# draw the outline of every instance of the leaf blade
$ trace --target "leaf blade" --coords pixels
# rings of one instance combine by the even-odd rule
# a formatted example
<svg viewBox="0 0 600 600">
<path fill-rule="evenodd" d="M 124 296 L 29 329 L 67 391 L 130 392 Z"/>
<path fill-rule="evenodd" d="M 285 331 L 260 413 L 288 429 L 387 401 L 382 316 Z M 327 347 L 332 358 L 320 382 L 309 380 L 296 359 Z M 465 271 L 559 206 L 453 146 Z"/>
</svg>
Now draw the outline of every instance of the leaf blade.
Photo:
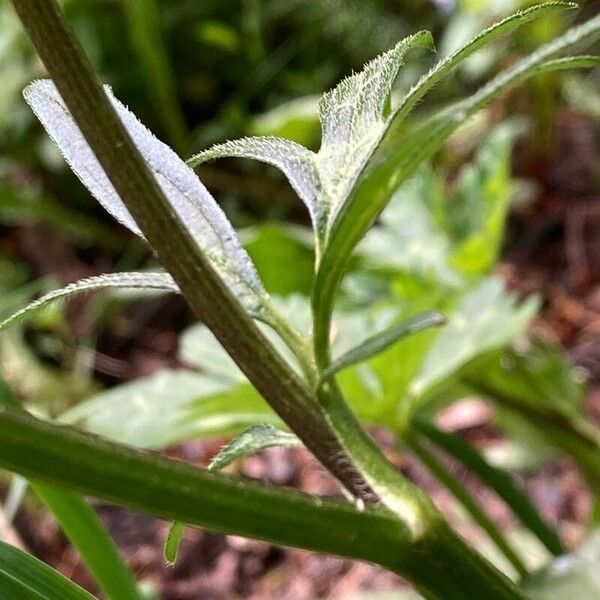
<svg viewBox="0 0 600 600">
<path fill-rule="evenodd" d="M 515 483 L 508 473 L 491 465 L 474 449 L 465 441 L 457 436 L 442 430 L 423 418 L 416 417 L 412 422 L 417 431 L 425 436 L 437 446 L 450 454 L 479 477 L 484 483 L 494 489 L 516 514 L 524 525 L 530 529 L 553 555 L 558 556 L 564 552 L 564 547 L 559 537 L 552 527 L 543 519 L 528 497 Z"/>
<path fill-rule="evenodd" d="M 578 44 L 591 41 L 600 32 L 600 15 L 572 28 L 558 38 L 543 46 L 508 70 L 499 74 L 469 98 L 438 114 L 424 124 L 402 138 L 401 142 L 390 155 L 382 157 L 375 157 L 373 168 L 360 179 L 353 193 L 353 197 L 338 214 L 317 272 L 312 299 L 315 318 L 315 348 L 318 362 L 322 365 L 328 363 L 327 344 L 334 296 L 353 249 L 386 205 L 393 191 L 410 176 L 423 161 L 437 151 L 448 137 L 463 123 L 500 93 L 538 74 L 571 66 L 589 66 L 596 63 L 588 57 L 576 57 L 572 59 L 557 60 L 552 57 Z"/>
<path fill-rule="evenodd" d="M 163 292 L 181 293 L 171 276 L 166 273 L 121 272 L 119 273 L 107 274 L 83 279 L 48 293 L 24 307 L 0 323 L 0 331 L 23 321 L 57 301 L 93 291 L 111 288 L 126 288 L 165 291 Z"/>
<path fill-rule="evenodd" d="M 449 56 L 441 60 L 411 88 L 401 102 L 394 115 L 395 124 L 403 120 L 420 100 L 441 80 L 453 70 L 464 60 L 480 49 L 502 36 L 512 32 L 523 25 L 557 11 L 577 8 L 577 4 L 570 2 L 549 2 L 535 5 L 519 11 L 492 25 L 480 33 Z"/>
<path fill-rule="evenodd" d="M 0 594 L 5 598 L 18 598 L 24 600 L 96 600 L 93 596 L 60 574 L 32 556 L 5 543 L 0 541 Z"/>
<path fill-rule="evenodd" d="M 278 168 L 286 177 L 295 191 L 308 208 L 315 231 L 324 218 L 318 200 L 321 184 L 314 153 L 298 143 L 288 140 L 271 136 L 261 137 L 248 137 L 217 144 L 206 150 L 192 156 L 187 162 L 190 166 L 195 167 L 207 161 L 223 157 L 232 157 L 256 159 Z"/>
<path fill-rule="evenodd" d="M 258 453 L 265 449 L 276 446 L 292 448 L 304 446 L 297 436 L 291 433 L 280 430 L 270 425 L 257 425 L 246 430 L 235 437 L 218 452 L 209 465 L 209 469 L 213 471 L 219 471 L 236 461 L 242 458 Z"/>
<path fill-rule="evenodd" d="M 151 171 L 156 181 L 168 200 L 174 212 L 184 224 L 221 276 L 231 287 L 237 296 L 253 314 L 261 314 L 267 295 L 252 262 L 241 245 L 231 224 L 224 213 L 193 171 L 177 155 L 171 148 L 159 140 L 123 105 L 112 94 L 111 89 L 105 86 L 105 92 L 123 124 Z M 48 133 L 58 146 L 69 165 L 81 181 L 108 212 L 137 235 L 142 235 L 137 224 L 125 206 L 67 108 L 54 83 L 49 80 L 39 80 L 26 87 L 24 97 Z"/>
<path fill-rule="evenodd" d="M 393 325 L 385 330 L 370 337 L 359 345 L 355 347 L 333 361 L 331 365 L 324 370 L 321 376 L 321 385 L 340 371 L 364 361 L 380 353 L 402 339 L 430 327 L 444 325 L 445 317 L 437 311 L 429 311 L 420 314 L 406 321 Z"/>
</svg>

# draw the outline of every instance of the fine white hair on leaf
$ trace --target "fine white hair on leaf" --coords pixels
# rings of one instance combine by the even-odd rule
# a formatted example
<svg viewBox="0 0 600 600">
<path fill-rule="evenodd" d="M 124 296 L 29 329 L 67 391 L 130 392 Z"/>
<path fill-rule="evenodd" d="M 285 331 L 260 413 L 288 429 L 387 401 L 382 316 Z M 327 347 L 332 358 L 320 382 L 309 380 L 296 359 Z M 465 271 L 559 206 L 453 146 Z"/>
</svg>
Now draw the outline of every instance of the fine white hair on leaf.
<svg viewBox="0 0 600 600">
<path fill-rule="evenodd" d="M 187 161 L 189 165 L 194 166 L 210 160 L 222 157 L 235 157 L 255 159 L 276 167 L 284 173 L 292 187 L 307 207 L 315 229 L 319 227 L 323 216 L 318 200 L 321 186 L 314 153 L 296 142 L 272 136 L 249 137 L 225 142 L 212 147 L 195 155 Z"/>
<path fill-rule="evenodd" d="M 325 240 L 332 223 L 341 206 L 345 203 L 363 169 L 379 142 L 389 123 L 390 117 L 388 106 L 392 87 L 406 53 L 415 46 L 431 46 L 431 36 L 426 32 L 420 32 L 401 41 L 392 49 L 368 63 L 363 70 L 346 78 L 337 86 L 321 98 L 319 105 L 319 118 L 322 129 L 322 141 L 320 150 L 315 153 L 292 141 L 274 137 L 261 137 L 245 138 L 216 145 L 191 158 L 188 164 L 195 165 L 207 160 L 228 156 L 256 159 L 279 168 L 308 208 L 313 224 L 318 249 L 321 242 Z"/>
<path fill-rule="evenodd" d="M 121 272 L 90 277 L 70 284 L 62 288 L 54 290 L 35 300 L 0 323 L 0 331 L 25 320 L 33 316 L 53 303 L 79 295 L 99 290 L 113 288 L 137 289 L 147 291 L 180 293 L 179 288 L 170 275 L 164 272 Z"/>
<path fill-rule="evenodd" d="M 144 158 L 174 211 L 185 225 L 224 280 L 249 311 L 255 314 L 261 314 L 261 306 L 268 296 L 251 260 L 241 245 L 233 228 L 222 210 L 191 168 L 168 146 L 159 140 L 122 104 L 116 99 L 109 88 L 105 85 L 105 91 L 130 136 Z M 142 237 L 140 229 L 122 201 L 67 108 L 54 83 L 49 80 L 39 80 L 29 85 L 24 92 L 25 98 L 48 133 L 60 149 L 67 163 L 82 182 L 107 211 L 133 232 Z"/>
</svg>

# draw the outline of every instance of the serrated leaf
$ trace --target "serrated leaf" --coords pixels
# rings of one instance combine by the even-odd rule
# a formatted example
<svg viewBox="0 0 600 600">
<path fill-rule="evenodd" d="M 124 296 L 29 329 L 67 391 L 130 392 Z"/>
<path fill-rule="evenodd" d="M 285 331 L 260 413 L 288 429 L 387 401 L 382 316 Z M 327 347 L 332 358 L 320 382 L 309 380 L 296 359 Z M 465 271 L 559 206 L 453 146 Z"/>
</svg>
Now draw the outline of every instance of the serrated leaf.
<svg viewBox="0 0 600 600">
<path fill-rule="evenodd" d="M 1 541 L 0 543 L 0 597 L 8 599 L 31 600 L 96 600 L 93 596 L 69 580 L 61 574 L 30 555 Z"/>
<path fill-rule="evenodd" d="M 446 319 L 441 313 L 434 311 L 429 311 L 397 324 L 393 325 L 385 330 L 370 337 L 335 360 L 323 373 L 321 377 L 321 382 L 325 382 L 341 370 L 362 362 L 380 353 L 402 339 L 425 329 L 444 324 Z"/>
<path fill-rule="evenodd" d="M 78 295 L 108 288 L 130 288 L 165 292 L 180 293 L 179 288 L 170 275 L 166 273 L 136 272 L 122 272 L 86 278 L 70 284 L 63 288 L 51 291 L 18 311 L 0 323 L 0 331 L 32 317 L 41 310 L 48 307 L 52 303 Z"/>
<path fill-rule="evenodd" d="M 160 141 L 127 109 L 113 95 L 107 86 L 106 93 L 132 139 L 144 158 L 174 210 L 231 289 L 250 312 L 260 317 L 268 296 L 252 263 L 239 241 L 233 228 L 222 210 L 191 169 L 165 144 Z M 82 182 L 103 206 L 117 219 L 137 235 L 141 235 L 141 231 L 124 205 L 65 105 L 53 82 L 45 79 L 33 83 L 26 88 L 24 94 L 26 99 L 52 139 L 56 142 L 67 162 Z"/>
</svg>

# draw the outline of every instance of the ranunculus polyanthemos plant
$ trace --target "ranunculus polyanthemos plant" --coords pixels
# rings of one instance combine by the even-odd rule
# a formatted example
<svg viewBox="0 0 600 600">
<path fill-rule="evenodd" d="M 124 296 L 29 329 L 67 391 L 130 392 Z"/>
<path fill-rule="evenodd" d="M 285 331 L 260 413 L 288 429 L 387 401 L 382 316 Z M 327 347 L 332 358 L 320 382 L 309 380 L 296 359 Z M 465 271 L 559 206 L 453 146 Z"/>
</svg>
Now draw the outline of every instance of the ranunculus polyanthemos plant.
<svg viewBox="0 0 600 600">
<path fill-rule="evenodd" d="M 373 562 L 406 578 L 426 598 L 524 598 L 526 593 L 455 534 L 426 495 L 394 468 L 361 425 L 346 399 L 352 377 L 368 381 L 366 367 L 385 379 L 380 360 L 396 348 L 418 346 L 444 318 L 435 310 L 391 317 L 357 344 L 334 353 L 333 321 L 336 296 L 355 250 L 396 192 L 465 121 L 507 90 L 540 73 L 599 65 L 598 56 L 564 54 L 594 39 L 600 30 L 600 16 L 580 24 L 497 75 L 475 93 L 422 119 L 408 120 L 420 100 L 465 59 L 500 36 L 552 12 L 575 6 L 557 1 L 530 7 L 492 26 L 426 72 L 400 99 L 392 96 L 392 85 L 410 49 L 433 47 L 428 31 L 410 36 L 323 96 L 318 109 L 323 139 L 318 153 L 286 140 L 271 137 L 249 138 L 218 145 L 183 162 L 170 148 L 155 138 L 97 79 L 55 0 L 12 0 L 52 79 L 31 83 L 24 96 L 76 174 L 102 205 L 153 249 L 166 272 L 113 274 L 76 283 L 27 307 L 2 324 L 6 327 L 56 298 L 103 287 L 148 288 L 180 293 L 234 362 L 240 404 L 256 393 L 264 398 L 288 433 L 272 426 L 256 426 L 230 442 L 207 472 L 86 433 L 67 425 L 42 422 L 23 411 L 7 387 L 0 417 L 0 466 L 26 477 L 52 510 L 108 596 L 125 600 L 139 595 L 114 546 L 79 493 L 106 499 L 176 521 L 166 552 L 173 559 L 183 523 Z M 559 539 L 507 474 L 493 467 L 462 441 L 436 428 L 429 416 L 445 383 L 466 384 L 535 422 L 552 443 L 577 458 L 593 486 L 600 480 L 599 435 L 568 402 L 535 403 L 530 387 L 509 394 L 500 375 L 491 381 L 483 368 L 473 369 L 467 343 L 462 357 L 446 354 L 455 336 L 464 334 L 465 319 L 482 320 L 474 330 L 488 337 L 481 350 L 497 351 L 531 316 L 532 303 L 517 307 L 492 280 L 468 296 L 421 360 L 398 405 L 378 414 L 474 515 L 521 576 L 528 571 L 522 560 L 481 509 L 440 466 L 430 447 L 435 445 L 464 462 L 507 501 L 523 521 L 555 555 L 563 551 Z M 195 165 L 224 155 L 258 159 L 280 168 L 309 211 L 314 233 L 315 263 L 308 326 L 302 329 L 270 295 L 226 216 L 192 170 Z M 321 498 L 222 475 L 215 472 L 237 458 L 271 445 L 304 444 L 346 491 L 347 501 Z M 0 589 L 50 598 L 84 598 L 88 595 L 25 554 L 1 547 Z M 453 257 L 454 266 L 463 264 L 487 248 L 476 237 Z M 498 337 L 488 322 L 496 316 L 508 328 Z M 556 369 L 559 363 L 543 351 L 543 368 Z M 170 390 L 166 390 L 162 410 L 168 414 Z M 512 357 L 518 368 L 527 369 L 522 356 Z M 484 355 L 489 371 L 498 357 Z M 385 235 L 385 220 L 377 232 Z"/>
</svg>

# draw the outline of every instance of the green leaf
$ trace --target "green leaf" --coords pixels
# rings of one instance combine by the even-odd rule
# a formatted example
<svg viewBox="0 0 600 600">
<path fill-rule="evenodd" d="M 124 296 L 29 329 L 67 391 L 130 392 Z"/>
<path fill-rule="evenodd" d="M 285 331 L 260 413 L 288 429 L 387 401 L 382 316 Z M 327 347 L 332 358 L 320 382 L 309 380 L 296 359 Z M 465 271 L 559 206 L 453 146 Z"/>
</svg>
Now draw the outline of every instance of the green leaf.
<svg viewBox="0 0 600 600">
<path fill-rule="evenodd" d="M 288 179 L 293 188 L 308 208 L 315 230 L 322 217 L 319 201 L 320 181 L 315 154 L 299 144 L 285 139 L 269 136 L 264 137 L 249 137 L 218 144 L 193 156 L 187 161 L 190 166 L 195 167 L 207 161 L 223 157 L 237 157 L 255 159 L 276 167 L 281 170 Z"/>
<path fill-rule="evenodd" d="M 145 126 L 113 96 L 109 88 L 105 88 L 107 95 L 132 139 L 143 156 L 174 211 L 184 224 L 225 282 L 229 285 L 239 299 L 254 316 L 266 316 L 268 301 L 268 296 L 250 259 L 240 243 L 233 228 L 222 210 L 194 173 L 176 154 L 173 150 L 153 136 Z M 69 165 L 84 184 L 108 212 L 137 235 L 142 235 L 140 229 L 125 206 L 72 117 L 54 84 L 46 79 L 29 84 L 24 93 L 26 99 L 52 138 L 56 142 Z"/>
<path fill-rule="evenodd" d="M 557 558 L 551 565 L 540 572 L 528 578 L 522 586 L 532 600 L 563 600 L 567 598 L 571 600 L 596 600 L 600 595 L 600 534 L 596 531 L 574 552 Z"/>
<path fill-rule="evenodd" d="M 0 323 L 0 330 L 10 327 L 33 316 L 39 311 L 60 300 L 66 299 L 77 295 L 108 288 L 130 288 L 163 292 L 180 293 L 179 289 L 169 274 L 165 273 L 124 272 L 120 273 L 107 274 L 83 279 L 51 292 L 34 301 L 18 311 Z"/>
<path fill-rule="evenodd" d="M 362 71 L 347 78 L 322 97 L 319 103 L 319 118 L 322 128 L 322 140 L 319 152 L 314 153 L 291 141 L 273 137 L 246 138 L 217 145 L 191 158 L 189 163 L 193 166 L 212 158 L 226 156 L 254 158 L 275 166 L 281 169 L 310 212 L 316 237 L 318 254 L 328 234 L 330 226 L 386 129 L 389 121 L 389 101 L 391 90 L 405 55 L 412 47 L 433 47 L 430 33 L 423 31 L 402 40 L 394 48 L 371 61 Z"/>
<path fill-rule="evenodd" d="M 93 596 L 60 574 L 32 556 L 5 543 L 0 541 L 0 597 L 7 599 L 26 600 L 95 600 Z"/>
<path fill-rule="evenodd" d="M 455 311 L 448 315 L 448 322 L 428 351 L 415 378 L 412 382 L 410 391 L 413 396 L 420 396 L 429 388 L 457 370 L 478 355 L 493 349 L 505 346 L 519 334 L 525 331 L 538 309 L 539 304 L 537 298 L 530 298 L 518 305 L 515 297 L 505 292 L 503 283 L 497 279 L 489 279 L 484 281 L 464 297 Z"/>
<path fill-rule="evenodd" d="M 410 89 L 395 112 L 394 118 L 395 124 L 402 121 L 428 92 L 447 75 L 453 71 L 460 63 L 480 49 L 502 36 L 509 34 L 522 25 L 557 11 L 577 8 L 577 4 L 570 2 L 548 2 L 541 4 L 535 5 L 515 13 L 487 28 L 450 55 L 440 61 Z"/>
<path fill-rule="evenodd" d="M 368 232 L 357 248 L 358 254 L 365 259 L 367 268 L 381 268 L 404 272 L 426 281 L 433 280 L 438 287 L 446 287 L 457 288 L 461 283 L 462 277 L 450 264 L 453 246 L 449 237 L 435 221 L 432 205 L 443 202 L 441 196 L 444 189 L 442 176 L 430 168 L 424 168 L 404 183 L 394 194 L 382 215 L 379 223 Z"/>
<path fill-rule="evenodd" d="M 135 581 L 122 559 L 116 546 L 94 511 L 81 496 L 68 491 L 32 481 L 31 486 L 40 499 L 52 512 L 61 528 L 80 554 L 85 564 L 108 598 L 122 600 L 140 600 Z"/>
<path fill-rule="evenodd" d="M 564 552 L 564 548 L 557 534 L 549 524 L 545 522 L 529 498 L 516 484 L 508 473 L 489 464 L 470 444 L 453 434 L 443 431 L 427 420 L 418 417 L 412 420 L 413 428 L 456 459 L 478 476 L 482 482 L 489 486 L 503 499 L 519 518 L 524 526 L 528 527 L 554 556 Z"/>
<path fill-rule="evenodd" d="M 335 360 L 322 374 L 321 383 L 325 382 L 341 370 L 362 362 L 380 353 L 404 338 L 431 327 L 443 325 L 446 319 L 440 312 L 429 311 L 390 327 L 370 337 Z"/>
<path fill-rule="evenodd" d="M 270 425 L 259 425 L 250 428 L 233 438 L 228 444 L 224 446 L 212 460 L 209 466 L 209 470 L 219 471 L 237 460 L 257 453 L 267 448 L 278 446 L 279 447 L 303 447 L 302 443 L 297 436 L 291 433 L 280 430 Z"/>
<path fill-rule="evenodd" d="M 252 259 L 266 287 L 270 293 L 276 296 L 288 296 L 292 294 L 301 294 L 309 297 L 314 275 L 314 253 L 312 233 L 308 228 L 293 227 L 287 227 L 276 224 L 266 224 L 245 231 L 244 246 Z M 295 265 L 292 270 L 289 265 Z"/>
<path fill-rule="evenodd" d="M 177 562 L 177 558 L 179 550 L 186 528 L 186 523 L 174 522 L 170 526 L 164 546 L 164 553 L 165 559 L 168 564 L 173 565 Z"/>
<path fill-rule="evenodd" d="M 328 362 L 327 341 L 334 296 L 353 249 L 386 205 L 394 191 L 416 170 L 421 163 L 439 149 L 445 141 L 460 125 L 504 91 L 538 74 L 558 69 L 591 65 L 595 62 L 586 57 L 576 57 L 572 59 L 554 60 L 551 57 L 577 44 L 592 40 L 600 29 L 600 16 L 571 29 L 562 36 L 547 44 L 509 69 L 501 73 L 470 97 L 437 114 L 404 136 L 397 142 L 382 145 L 381 152 L 375 155 L 371 167 L 361 178 L 353 190 L 352 197 L 337 214 L 336 220 L 332 225 L 328 244 L 320 263 L 314 287 L 313 300 L 315 349 L 318 363 L 325 366 Z"/>
<path fill-rule="evenodd" d="M 297 436 L 268 425 L 257 425 L 246 430 L 236 436 L 218 452 L 209 465 L 209 470 L 217 472 L 240 459 L 257 453 L 269 447 L 303 447 L 302 443 Z M 177 559 L 178 550 L 185 531 L 186 524 L 175 522 L 171 526 L 165 544 L 165 558 L 169 564 L 174 564 Z"/>
<path fill-rule="evenodd" d="M 237 387 L 230 382 L 210 376 L 183 370 L 163 370 L 151 376 L 121 385 L 96 395 L 69 410 L 60 417 L 61 422 L 74 424 L 110 439 L 144 448 L 162 449 L 171 444 L 196 436 L 206 436 L 239 431 L 239 429 L 262 421 L 275 420 L 274 414 L 258 393 L 253 393 L 245 400 L 243 391 L 251 386 L 247 384 Z"/>
</svg>

